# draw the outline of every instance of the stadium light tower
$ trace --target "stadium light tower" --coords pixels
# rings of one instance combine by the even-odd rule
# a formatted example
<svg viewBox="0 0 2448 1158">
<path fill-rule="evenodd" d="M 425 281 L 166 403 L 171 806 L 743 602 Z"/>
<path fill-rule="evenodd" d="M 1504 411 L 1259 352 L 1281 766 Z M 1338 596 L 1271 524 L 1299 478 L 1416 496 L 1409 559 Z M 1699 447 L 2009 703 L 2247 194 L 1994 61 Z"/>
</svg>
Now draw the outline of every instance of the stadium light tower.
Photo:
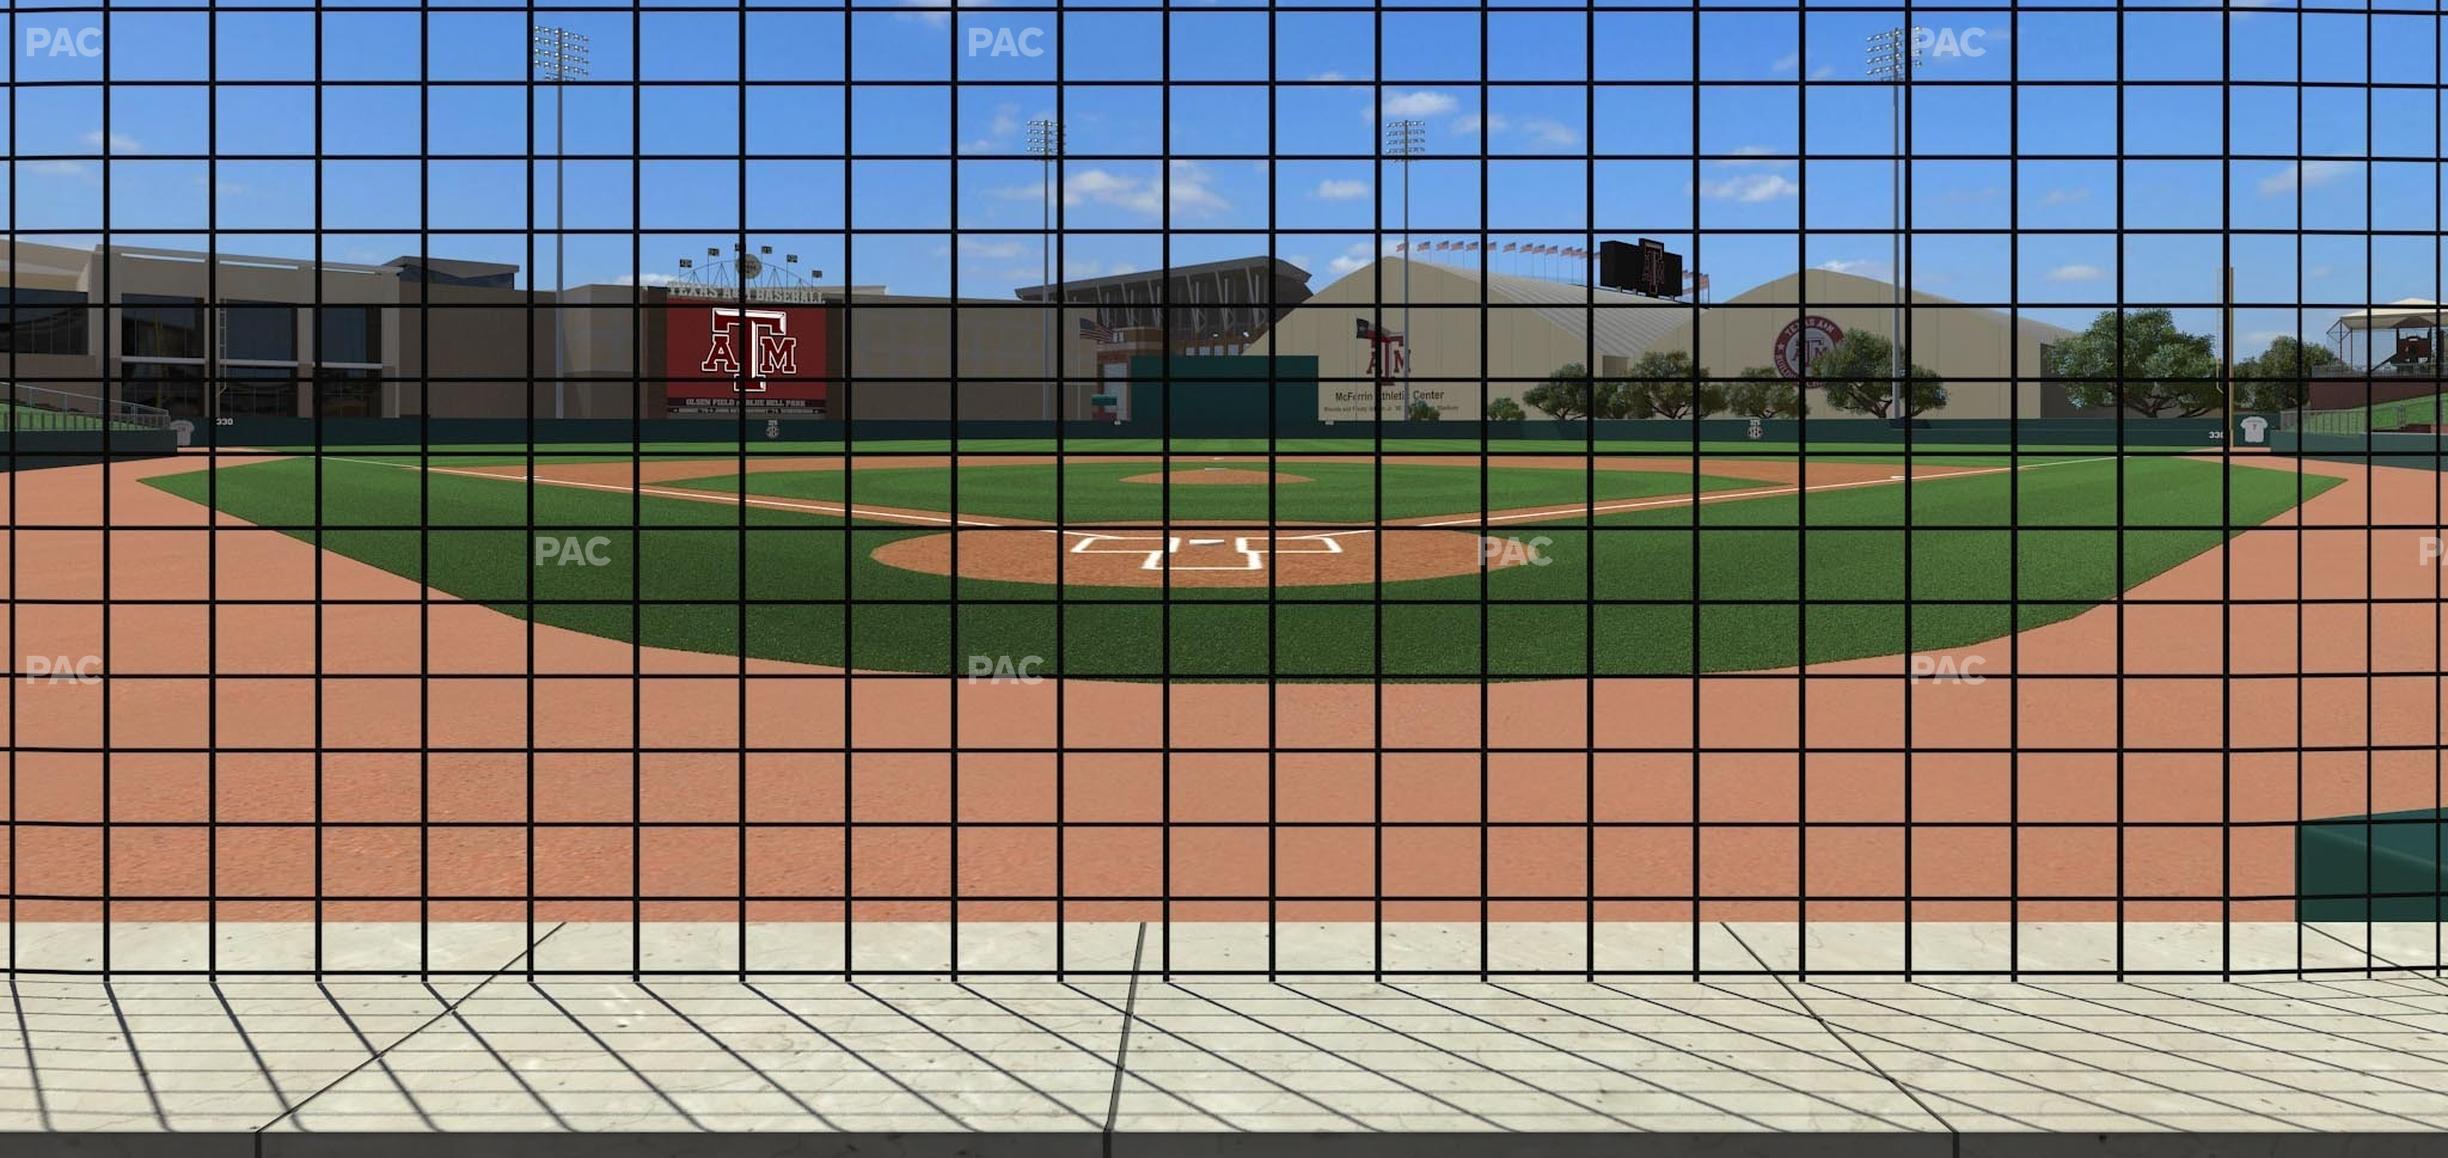
<svg viewBox="0 0 2448 1158">
<path fill-rule="evenodd" d="M 1426 145 L 1426 127 L 1424 121 L 1416 119 L 1399 119 L 1386 122 L 1384 128 L 1384 147 L 1386 155 L 1401 158 L 1403 194 L 1402 203 L 1404 312 L 1403 321 L 1402 379 L 1403 383 L 1402 419 L 1408 421 L 1411 408 L 1409 339 L 1412 326 L 1410 271 L 1415 258 L 1410 233 L 1411 159 L 1424 152 Z"/>
<path fill-rule="evenodd" d="M 1063 129 L 1060 122 L 1052 119 L 1038 119 L 1028 122 L 1027 148 L 1041 158 L 1041 260 L 1043 279 L 1051 309 L 1047 312 L 1046 333 L 1047 378 L 1044 390 L 1044 410 L 1048 422 L 1058 422 L 1057 394 L 1059 373 L 1059 325 L 1062 297 L 1055 283 L 1053 217 L 1056 195 L 1055 172 L 1063 146 Z M 1169 336 L 1170 328 L 1168 319 L 1164 332 Z"/>
<path fill-rule="evenodd" d="M 565 82 L 588 76 L 588 38 L 561 27 L 538 25 L 531 27 L 531 62 L 536 79 L 553 81 L 555 110 L 554 173 L 555 215 L 555 375 L 554 418 L 566 418 L 567 330 L 568 316 L 563 301 L 566 291 L 565 245 L 565 184 L 562 165 L 565 154 Z"/>
<path fill-rule="evenodd" d="M 1867 73 L 1871 78 L 1891 80 L 1891 96 L 1891 281 L 1892 313 L 1890 343 L 1890 396 L 1889 419 L 1908 418 L 1903 379 L 1903 286 L 1904 243 L 1902 223 L 1904 187 L 1904 164 L 1903 94 L 1920 54 L 1912 37 L 1921 30 L 1898 27 L 1868 37 Z"/>
</svg>

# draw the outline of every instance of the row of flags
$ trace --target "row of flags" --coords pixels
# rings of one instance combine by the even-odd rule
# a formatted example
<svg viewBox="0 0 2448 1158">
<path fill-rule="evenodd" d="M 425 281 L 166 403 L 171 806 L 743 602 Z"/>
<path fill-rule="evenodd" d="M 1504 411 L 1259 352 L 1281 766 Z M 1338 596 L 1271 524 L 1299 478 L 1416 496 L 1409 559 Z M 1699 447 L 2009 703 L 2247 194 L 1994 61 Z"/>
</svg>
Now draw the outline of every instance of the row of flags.
<svg viewBox="0 0 2448 1158">
<path fill-rule="evenodd" d="M 1494 242 L 1440 240 L 1413 243 L 1397 242 L 1392 252 L 1401 255 L 1453 252 L 1462 253 L 1513 254 L 1586 260 L 1596 256 L 1592 251 L 1579 247 L 1552 244 L 1509 242 L 1500 245 Z M 1694 293 L 1707 290 L 1710 285 L 1708 275 L 1695 271 L 1685 271 L 1686 290 Z"/>
<path fill-rule="evenodd" d="M 1430 241 L 1417 243 L 1417 252 L 1478 252 L 1483 249 L 1489 253 L 1510 253 L 1585 258 L 1593 256 L 1589 250 L 1569 246 L 1508 242 L 1499 247 L 1496 242 L 1460 241 Z M 1404 254 L 1412 243 L 1403 242 L 1395 244 L 1394 253 Z"/>
</svg>

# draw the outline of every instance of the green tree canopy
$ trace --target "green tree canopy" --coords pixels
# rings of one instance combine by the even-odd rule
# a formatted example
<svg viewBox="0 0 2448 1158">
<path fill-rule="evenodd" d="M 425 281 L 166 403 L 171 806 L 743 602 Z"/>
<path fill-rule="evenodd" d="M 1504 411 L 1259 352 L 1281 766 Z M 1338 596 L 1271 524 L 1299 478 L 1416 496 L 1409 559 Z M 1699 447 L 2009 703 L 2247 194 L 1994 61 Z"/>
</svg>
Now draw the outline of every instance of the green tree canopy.
<svg viewBox="0 0 2448 1158">
<path fill-rule="evenodd" d="M 2101 312 L 2084 332 L 2051 347 L 2047 370 L 2063 382 L 2068 398 L 2081 408 L 2126 408 L 2152 418 L 2167 414 L 2190 418 L 2221 409 L 2225 399 L 2219 383 L 2220 368 L 2211 337 L 2180 331 L 2167 308 L 2122 312 L 2112 309 Z"/>
<path fill-rule="evenodd" d="M 1568 363 L 1552 372 L 1543 383 L 1523 393 L 1521 400 L 1529 406 L 1558 419 L 1573 420 L 1615 416 L 1601 411 L 1612 406 L 1612 384 L 1601 385 L 1591 378 L 1586 367 L 1580 363 Z"/>
<path fill-rule="evenodd" d="M 2301 406 L 2309 396 L 2304 382 L 2319 368 L 2342 364 L 2342 360 L 2324 345 L 2303 342 L 2291 335 L 2280 335 L 2262 353 L 2236 363 L 2234 371 L 2238 404 L 2242 409 L 2260 411 L 2283 411 Z"/>
<path fill-rule="evenodd" d="M 1723 389 L 1705 381 L 1707 370 L 1697 366 L 1689 352 L 1651 350 L 1640 355 L 1614 385 L 1615 417 L 1639 418 L 1652 416 L 1671 419 L 1704 417 L 1725 408 L 1726 398 Z"/>
<path fill-rule="evenodd" d="M 1802 408 L 1799 389 L 1794 381 L 1784 377 L 1772 367 L 1754 366 L 1740 372 L 1738 381 L 1726 388 L 1726 409 L 1735 416 L 1762 419 L 1800 417 Z"/>
<path fill-rule="evenodd" d="M 1523 421 L 1526 416 L 1521 403 L 1512 398 L 1500 397 L 1487 402 L 1484 412 L 1488 421 Z"/>
<path fill-rule="evenodd" d="M 1892 401 L 1892 347 L 1886 337 L 1858 328 L 1847 329 L 1843 340 L 1808 364 L 1808 383 L 1823 387 L 1828 404 L 1836 410 L 1889 418 Z M 1905 412 L 1901 417 L 1914 417 L 1946 406 L 1949 394 L 1934 370 L 1915 364 L 1906 373 Z"/>
</svg>

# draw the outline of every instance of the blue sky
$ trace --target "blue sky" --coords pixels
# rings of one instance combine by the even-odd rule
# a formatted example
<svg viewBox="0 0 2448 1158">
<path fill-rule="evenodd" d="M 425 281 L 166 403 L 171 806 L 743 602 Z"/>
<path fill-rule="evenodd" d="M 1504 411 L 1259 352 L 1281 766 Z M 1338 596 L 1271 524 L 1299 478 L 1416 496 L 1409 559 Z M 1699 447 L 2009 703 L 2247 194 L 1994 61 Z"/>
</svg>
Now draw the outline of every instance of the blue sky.
<svg viewBox="0 0 2448 1158">
<path fill-rule="evenodd" d="M 1069 133 L 1061 180 L 1064 275 L 1082 277 L 1274 251 L 1326 285 L 1400 239 L 1400 168 L 1371 159 L 1384 117 L 1426 121 L 1428 153 L 1410 169 L 1414 237 L 1566 245 L 1650 235 L 1695 258 L 1721 298 L 1807 265 L 1889 278 L 1889 89 L 1859 81 L 1864 39 L 1898 18 L 1859 12 L 1331 12 L 1261 11 L 1094 12 L 949 11 L 900 5 L 827 13 L 755 12 L 731 12 L 566 13 L 558 20 L 592 38 L 592 82 L 568 90 L 568 224 L 572 282 L 672 277 L 680 259 L 739 239 L 802 255 L 805 268 L 909 293 L 1001 297 L 1039 280 L 1045 185 L 1024 144 L 1028 120 L 1060 115 Z M 2223 248 L 2237 265 L 2243 353 L 2284 331 L 2325 331 L 2334 308 L 2297 313 L 2287 304 L 2439 297 L 2438 243 L 2432 236 L 2220 237 L 2220 228 L 2438 229 L 2437 90 L 2437 63 L 2441 25 L 2429 16 L 2348 17 L 2269 10 L 2234 12 L 2110 12 L 1915 11 L 1933 35 L 1913 95 L 1912 281 L 1962 301 L 2020 302 L 2045 319 L 2080 325 L 2100 302 L 2193 302 L 2186 324 L 2213 330 Z M 321 28 L 321 77 L 365 83 L 314 90 L 280 83 L 316 79 L 313 13 L 222 13 L 216 57 L 203 13 L 17 13 L 15 79 L 84 83 L 15 89 L 14 154 L 13 204 L 16 228 L 94 231 L 103 222 L 107 142 L 111 225 L 131 242 L 203 249 L 213 227 L 281 231 L 218 239 L 227 252 L 309 256 L 320 223 L 326 258 L 375 262 L 419 249 L 422 220 L 434 255 L 514 262 L 551 284 L 552 164 L 538 165 L 531 209 L 524 152 L 552 150 L 552 92 L 528 93 L 523 13 L 332 11 Z M 105 26 L 110 78 L 165 82 L 104 88 L 102 60 L 27 53 L 33 30 Z M 2278 157 L 2220 163 L 2222 113 L 2236 154 Z M 2222 38 L 2236 79 L 2268 84 L 2220 89 Z M 992 53 L 1030 31 L 1039 56 Z M 2126 164 L 2066 157 L 2114 151 L 2121 132 Z M 2114 237 L 2121 209 L 2125 226 L 2190 232 Z M 420 38 L 428 77 L 464 84 L 418 89 Z M 2126 77 L 2162 83 L 2115 90 L 2121 48 Z M 315 127 L 325 131 L 318 217 Z M 857 162 L 782 158 L 850 150 Z M 1964 234 L 2016 226 L 2068 233 Z M 419 198 L 417 153 L 433 154 Z"/>
</svg>

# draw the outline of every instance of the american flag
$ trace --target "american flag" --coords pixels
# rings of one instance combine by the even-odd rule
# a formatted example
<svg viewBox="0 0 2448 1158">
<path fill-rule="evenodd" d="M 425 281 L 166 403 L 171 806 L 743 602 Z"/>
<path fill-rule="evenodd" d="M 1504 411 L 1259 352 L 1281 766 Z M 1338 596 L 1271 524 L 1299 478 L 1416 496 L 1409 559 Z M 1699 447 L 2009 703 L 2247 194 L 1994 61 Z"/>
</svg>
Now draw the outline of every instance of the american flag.
<svg viewBox="0 0 2448 1158">
<path fill-rule="evenodd" d="M 1084 317 L 1078 320 L 1081 335 L 1101 344 L 1110 344 L 1118 340 L 1118 332 L 1113 328 L 1105 325 L 1096 319 Z"/>
</svg>

